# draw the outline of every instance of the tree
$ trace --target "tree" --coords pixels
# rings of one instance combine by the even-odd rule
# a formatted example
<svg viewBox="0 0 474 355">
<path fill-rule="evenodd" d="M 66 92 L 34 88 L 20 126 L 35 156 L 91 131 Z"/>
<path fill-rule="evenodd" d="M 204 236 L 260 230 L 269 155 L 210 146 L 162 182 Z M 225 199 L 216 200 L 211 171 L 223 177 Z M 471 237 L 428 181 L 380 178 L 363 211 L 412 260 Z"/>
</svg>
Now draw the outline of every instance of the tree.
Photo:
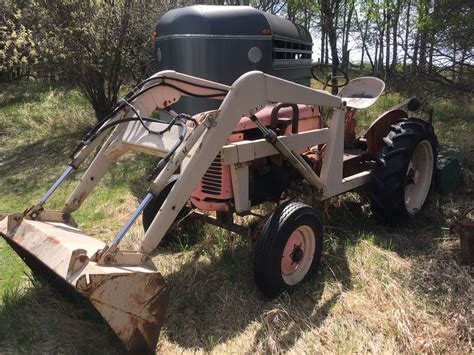
<svg viewBox="0 0 474 355">
<path fill-rule="evenodd" d="M 24 8 L 21 2 L 9 1 L 5 0 L 2 4 L 2 8 L 3 12 L 0 16 L 0 78 L 7 79 L 12 79 L 24 75 L 28 75 L 30 70 L 30 66 L 38 62 L 38 55 L 36 49 L 36 45 L 33 31 L 30 27 L 25 26 L 25 22 L 29 22 L 31 15 L 30 9 Z"/>
<path fill-rule="evenodd" d="M 148 4 L 146 1 L 120 0 L 42 0 L 40 4 L 42 28 L 39 41 L 44 62 L 51 73 L 53 65 L 59 69 L 59 75 L 78 84 L 90 101 L 98 119 L 105 117 L 116 102 L 121 85 L 127 80 L 134 81 L 146 71 L 146 63 L 151 61 L 151 50 L 146 44 L 150 41 L 151 30 L 161 14 L 163 8 Z"/>
<path fill-rule="evenodd" d="M 35 70 L 37 75 L 50 77 L 63 80 L 79 86 L 90 102 L 99 120 L 107 115 L 117 100 L 120 88 L 125 81 L 134 81 L 145 76 L 151 68 L 152 54 L 150 43 L 152 30 L 162 13 L 166 11 L 165 7 L 142 0 L 25 0 L 19 4 L 10 3 L 7 23 L 23 36 L 23 47 L 16 42 L 12 50 L 12 45 L 5 49 L 19 55 L 13 56 L 8 54 L 10 68 L 17 60 L 23 60 L 19 49 L 27 48 L 30 52 L 34 49 L 36 57 Z"/>
<path fill-rule="evenodd" d="M 321 10 L 321 21 L 326 33 L 331 51 L 331 56 L 332 64 L 334 68 L 333 75 L 337 75 L 336 69 L 339 65 L 339 60 L 337 48 L 336 18 L 336 13 L 339 8 L 340 0 L 319 0 L 319 6 Z M 333 88 L 333 93 L 337 93 L 337 88 Z"/>
</svg>

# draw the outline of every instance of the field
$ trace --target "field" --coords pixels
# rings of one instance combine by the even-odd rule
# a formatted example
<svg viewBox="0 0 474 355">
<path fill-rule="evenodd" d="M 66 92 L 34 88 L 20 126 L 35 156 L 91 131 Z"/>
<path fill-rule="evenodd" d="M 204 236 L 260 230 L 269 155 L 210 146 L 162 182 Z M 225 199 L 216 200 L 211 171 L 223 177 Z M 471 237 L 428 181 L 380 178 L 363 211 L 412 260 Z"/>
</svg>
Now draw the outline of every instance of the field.
<svg viewBox="0 0 474 355">
<path fill-rule="evenodd" d="M 473 140 L 474 104 L 472 97 L 431 101 L 435 111 L 434 122 L 440 143 L 458 146 L 465 155 L 465 182 L 449 196 L 432 193 L 425 210 L 404 228 L 388 229 L 376 225 L 371 217 L 366 191 L 362 190 L 332 199 L 319 206 L 324 217 L 325 247 L 322 270 L 293 294 L 284 294 L 274 301 L 264 301 L 255 288 L 252 272 L 252 251 L 247 242 L 238 236 L 209 226 L 196 226 L 179 234 L 179 241 L 164 249 L 154 260 L 171 289 L 171 300 L 158 348 L 158 352 L 233 352 L 244 353 L 289 352 L 293 353 L 312 352 L 336 353 L 359 352 L 393 353 L 398 352 L 473 353 L 473 270 L 459 265 L 459 240 L 446 230 L 456 214 L 472 206 L 473 194 L 474 144 Z M 73 89 L 42 82 L 0 83 L 0 212 L 20 212 L 35 202 L 66 166 L 68 152 L 94 122 L 93 113 L 83 96 Z M 32 278 L 28 270 L 2 239 L 0 245 L 0 353 L 44 353 L 123 352 L 120 344 L 104 323 L 87 307 L 71 303 L 46 285 Z M 109 240 L 125 221 L 145 192 L 150 159 L 137 155 L 129 155 L 118 162 L 74 217 L 82 229 L 97 238 Z M 361 131 L 380 112 L 406 96 L 389 90 L 374 107 L 358 116 Z M 62 186 L 48 206 L 58 209 L 79 178 L 80 172 Z M 138 222 L 125 243 L 135 246 L 143 230 Z"/>
</svg>

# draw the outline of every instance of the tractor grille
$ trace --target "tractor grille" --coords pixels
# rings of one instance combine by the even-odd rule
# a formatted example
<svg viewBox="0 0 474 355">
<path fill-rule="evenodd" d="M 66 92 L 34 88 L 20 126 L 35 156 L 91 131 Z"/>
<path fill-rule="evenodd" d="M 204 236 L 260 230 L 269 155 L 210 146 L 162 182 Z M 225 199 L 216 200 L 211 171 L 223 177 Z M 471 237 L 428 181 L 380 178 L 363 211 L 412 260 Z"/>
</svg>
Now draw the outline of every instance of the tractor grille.
<svg viewBox="0 0 474 355">
<path fill-rule="evenodd" d="M 218 196 L 222 194 L 222 172 L 223 174 L 222 168 L 221 157 L 220 152 L 206 172 L 202 178 L 202 182 L 201 191 L 206 194 Z"/>
</svg>

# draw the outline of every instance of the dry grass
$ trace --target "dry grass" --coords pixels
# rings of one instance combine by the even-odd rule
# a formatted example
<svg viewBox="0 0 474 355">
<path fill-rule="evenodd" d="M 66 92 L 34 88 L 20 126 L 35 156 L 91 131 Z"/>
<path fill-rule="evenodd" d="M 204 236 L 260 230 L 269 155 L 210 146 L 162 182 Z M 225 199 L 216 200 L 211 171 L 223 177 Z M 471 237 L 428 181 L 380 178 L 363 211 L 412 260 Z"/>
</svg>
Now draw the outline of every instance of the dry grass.
<svg viewBox="0 0 474 355">
<path fill-rule="evenodd" d="M 24 288 L 11 290 L 3 295 L 3 305 L 0 309 L 0 353 L 4 354 L 25 353 L 60 353 L 81 354 L 89 352 L 114 353 L 123 352 L 123 348 L 115 335 L 88 306 L 75 300 L 67 299 L 62 295 L 57 293 L 49 287 L 41 284 L 31 285 L 26 284 Z"/>
<path fill-rule="evenodd" d="M 470 185 L 449 196 L 433 195 L 426 210 L 405 228 L 385 229 L 375 225 L 370 216 L 370 209 L 362 191 L 335 198 L 318 207 L 323 213 L 325 229 L 325 249 L 321 271 L 292 294 L 285 294 L 273 301 L 263 300 L 254 284 L 252 270 L 252 249 L 241 237 L 207 226 L 195 226 L 180 233 L 179 242 L 161 250 L 154 260 L 167 281 L 171 291 L 171 300 L 157 351 L 165 353 L 266 353 L 270 352 L 319 353 L 375 352 L 379 353 L 412 352 L 468 354 L 473 352 L 473 270 L 459 266 L 459 241 L 440 228 L 450 225 L 451 215 L 472 205 L 472 179 Z M 123 350 L 113 335 L 89 308 L 71 303 L 44 285 L 25 280 L 21 268 L 17 272 L 17 288 L 0 276 L 0 289 L 7 289 L 0 304 L 0 353 L 72 353 L 101 352 L 115 353 Z M 108 240 L 128 217 L 142 193 L 143 185 L 139 177 L 144 175 L 146 164 L 135 157 L 133 161 L 123 161 L 113 170 L 77 217 L 83 228 L 96 237 Z M 58 164 L 61 139 L 49 144 L 52 132 L 45 132 L 40 124 L 38 134 L 44 141 L 37 142 L 37 149 L 44 156 L 41 168 L 31 166 L 31 156 L 14 154 L 11 146 L 3 146 L 0 209 L 12 209 L 29 203 L 36 198 L 32 193 L 52 179 L 51 169 Z M 58 103 L 47 93 L 24 101 L 7 98 L 3 107 L 16 105 L 14 111 L 0 111 L 0 123 L 8 128 L 8 140 L 26 153 L 34 140 L 34 133 L 23 139 L 15 139 L 23 129 L 35 132 L 34 122 L 29 122 L 28 127 L 14 126 L 10 118 L 14 115 L 27 116 L 32 110 L 30 101 L 43 101 L 42 108 L 64 113 L 66 120 L 82 110 L 57 108 Z M 9 269 L 19 260 L 0 242 L 1 271 Z M 136 246 L 142 236 L 141 225 L 137 223 L 128 235 L 125 246 Z M 35 176 L 35 185 L 23 186 L 25 177 Z M 66 137 L 69 144 L 78 137 L 75 131 Z M 472 154 L 467 153 L 468 167 L 473 166 Z M 35 122 L 48 119 L 49 115 L 35 117 Z M 18 189 L 12 192 L 8 187 L 15 183 Z M 14 164 L 18 161 L 22 162 L 21 169 Z M 466 152 L 472 151 L 472 144 L 466 148 Z M 66 197 L 66 192 L 60 192 L 60 198 Z"/>
<path fill-rule="evenodd" d="M 249 265 L 251 256 L 245 247 L 229 248 L 222 256 L 215 259 L 188 253 L 158 257 L 158 263 L 171 287 L 173 297 L 160 344 L 159 350 L 166 352 L 199 351 L 228 352 L 273 352 L 288 351 L 292 353 L 311 352 L 345 353 L 350 352 L 440 352 L 467 353 L 471 350 L 472 328 L 472 276 L 454 261 L 428 256 L 403 258 L 397 252 L 384 249 L 372 239 L 363 237 L 346 248 L 334 239 L 326 254 L 323 270 L 318 276 L 291 295 L 285 294 L 275 301 L 263 301 L 255 290 Z"/>
</svg>

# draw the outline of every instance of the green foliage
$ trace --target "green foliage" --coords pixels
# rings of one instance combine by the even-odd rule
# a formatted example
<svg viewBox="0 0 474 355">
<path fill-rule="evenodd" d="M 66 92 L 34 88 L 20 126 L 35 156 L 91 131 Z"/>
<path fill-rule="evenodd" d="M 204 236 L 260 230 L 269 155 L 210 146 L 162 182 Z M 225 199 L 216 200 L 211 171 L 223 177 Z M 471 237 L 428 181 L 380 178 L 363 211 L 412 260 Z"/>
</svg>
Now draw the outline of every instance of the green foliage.
<svg viewBox="0 0 474 355">
<path fill-rule="evenodd" d="M 152 67 L 152 53 L 149 45 L 151 32 L 164 8 L 146 1 L 118 0 L 111 1 L 99 0 L 26 0 L 19 4 L 10 1 L 5 4 L 6 11 L 4 15 L 6 24 L 2 29 L 1 38 L 5 45 L 0 48 L 0 71 L 12 69 L 20 65 L 34 66 L 35 74 L 65 80 L 79 86 L 92 105 L 98 119 L 108 114 L 115 103 L 121 86 L 126 81 L 136 81 L 147 75 Z"/>
<path fill-rule="evenodd" d="M 23 9 L 14 2 L 6 1 L 2 5 L 2 10 L 5 13 L 2 14 L 3 20 L 0 24 L 0 73 L 15 69 L 20 66 L 24 66 L 33 63 L 37 63 L 38 55 L 33 30 L 25 25 L 26 20 L 30 18 L 30 11 Z"/>
</svg>

